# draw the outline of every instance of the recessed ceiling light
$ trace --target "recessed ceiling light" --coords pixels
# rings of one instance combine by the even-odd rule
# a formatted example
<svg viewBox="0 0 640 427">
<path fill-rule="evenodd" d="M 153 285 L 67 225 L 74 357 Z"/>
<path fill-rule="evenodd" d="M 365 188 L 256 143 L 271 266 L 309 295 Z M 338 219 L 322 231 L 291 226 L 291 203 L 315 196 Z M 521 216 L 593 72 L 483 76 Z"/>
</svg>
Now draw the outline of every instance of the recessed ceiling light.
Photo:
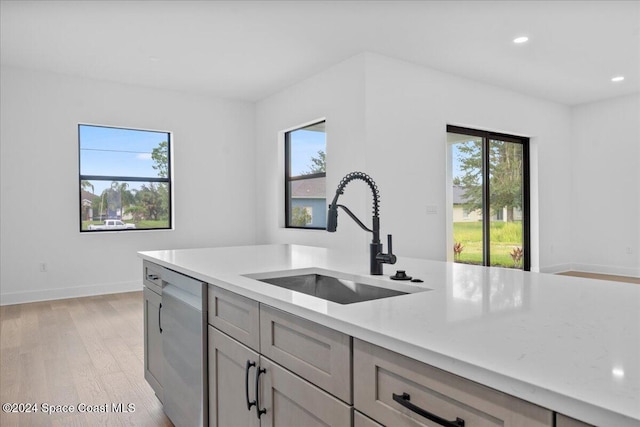
<svg viewBox="0 0 640 427">
<path fill-rule="evenodd" d="M 620 82 L 624 80 L 624 76 L 616 76 L 611 79 L 612 82 Z"/>
<path fill-rule="evenodd" d="M 530 39 L 526 36 L 521 36 L 514 39 L 513 42 L 517 44 L 521 44 L 526 42 Z"/>
</svg>

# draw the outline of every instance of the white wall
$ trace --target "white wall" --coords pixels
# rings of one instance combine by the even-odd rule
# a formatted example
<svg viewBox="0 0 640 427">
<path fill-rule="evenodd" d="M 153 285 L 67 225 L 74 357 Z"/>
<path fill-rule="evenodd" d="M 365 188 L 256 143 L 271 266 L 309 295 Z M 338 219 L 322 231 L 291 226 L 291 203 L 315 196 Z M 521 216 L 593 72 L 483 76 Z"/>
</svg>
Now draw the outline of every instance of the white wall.
<svg viewBox="0 0 640 427">
<path fill-rule="evenodd" d="M 446 124 L 453 124 L 531 137 L 533 162 L 532 187 L 534 193 L 533 220 L 533 244 L 539 249 L 533 257 L 533 268 L 553 269 L 569 264 L 570 231 L 566 224 L 571 220 L 570 125 L 570 111 L 568 107 L 540 100 L 374 54 L 363 54 L 259 103 L 256 112 L 256 133 L 258 158 L 268 160 L 259 165 L 257 187 L 261 197 L 258 202 L 264 218 L 260 239 L 265 242 L 284 241 L 324 246 L 343 245 L 367 250 L 366 242 L 371 238 L 343 214 L 336 235 L 317 231 L 284 230 L 278 220 L 282 215 L 281 181 L 276 182 L 282 167 L 276 136 L 278 131 L 320 116 L 327 116 L 327 187 L 332 193 L 340 179 L 347 172 L 360 169 L 372 175 L 381 190 L 381 232 L 394 234 L 394 250 L 398 255 L 445 260 L 447 255 L 446 178 Z M 352 183 L 342 199 L 357 215 L 369 222 L 370 196 L 366 186 Z M 344 130 L 357 130 L 357 138 L 348 138 Z M 427 206 L 436 206 L 438 213 L 427 215 Z M 361 197 L 355 202 L 347 202 L 347 195 Z"/>
<path fill-rule="evenodd" d="M 340 179 L 349 171 L 365 169 L 365 146 L 364 129 L 365 125 L 364 92 L 364 55 L 359 55 L 264 100 L 256 104 L 256 180 L 258 209 L 259 213 L 257 220 L 258 240 L 263 243 L 293 243 L 327 247 L 357 248 L 366 245 L 368 235 L 361 231 L 349 233 L 344 231 L 358 227 L 341 212 L 338 233 L 315 230 L 284 229 L 284 144 L 282 131 L 322 118 L 326 118 L 327 156 L 332 159 L 327 165 L 327 197 L 332 198 Z M 363 190 L 368 187 L 363 183 L 352 183 L 344 196 L 340 200 L 352 206 L 363 206 L 371 200 L 370 195 Z M 363 185 L 360 191 L 351 188 Z"/>
<path fill-rule="evenodd" d="M 573 185 L 572 250 L 574 269 L 585 271 L 640 276 L 640 95 L 632 95 L 580 106 L 572 109 L 572 153 L 573 157 L 572 178 Z"/>
<path fill-rule="evenodd" d="M 226 101 L 200 96 L 76 78 L 3 66 L 0 79 L 1 101 L 1 278 L 0 295 L 2 304 L 141 289 L 141 262 L 136 251 L 171 248 L 251 244 L 255 242 L 254 108 L 252 104 Z M 174 142 L 175 230 L 120 233 L 80 234 L 78 230 L 78 151 L 77 126 L 78 122 L 173 131 Z M 48 272 L 38 272 L 41 262 L 47 263 Z"/>
</svg>

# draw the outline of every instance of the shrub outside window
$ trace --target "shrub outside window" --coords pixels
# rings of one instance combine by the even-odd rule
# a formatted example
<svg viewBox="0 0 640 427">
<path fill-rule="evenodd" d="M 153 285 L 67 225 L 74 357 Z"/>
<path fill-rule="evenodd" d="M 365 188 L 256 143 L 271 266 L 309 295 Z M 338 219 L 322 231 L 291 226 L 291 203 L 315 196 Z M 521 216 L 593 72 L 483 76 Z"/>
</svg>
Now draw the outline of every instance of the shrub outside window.
<svg viewBox="0 0 640 427">
<path fill-rule="evenodd" d="M 171 132 L 119 128 L 84 124 L 78 124 L 79 150 L 79 164 L 80 232 L 124 231 L 163 229 L 172 229 L 171 176 Z"/>
<path fill-rule="evenodd" d="M 327 212 L 326 193 L 326 141 L 325 122 L 321 121 L 285 133 L 285 227 L 290 228 L 326 229 L 326 216 Z"/>
</svg>

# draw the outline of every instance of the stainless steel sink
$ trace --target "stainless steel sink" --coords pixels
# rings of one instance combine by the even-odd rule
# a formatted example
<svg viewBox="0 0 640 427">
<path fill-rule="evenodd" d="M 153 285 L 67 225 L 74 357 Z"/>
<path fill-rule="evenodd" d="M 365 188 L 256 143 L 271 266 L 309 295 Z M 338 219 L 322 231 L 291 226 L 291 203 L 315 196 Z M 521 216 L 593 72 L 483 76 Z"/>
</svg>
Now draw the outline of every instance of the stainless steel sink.
<svg viewBox="0 0 640 427">
<path fill-rule="evenodd" d="M 313 273 L 281 277 L 264 278 L 253 277 L 260 281 L 284 288 L 341 304 L 348 304 L 396 296 L 405 295 L 411 292 L 429 290 L 424 288 L 416 288 L 406 292 L 404 291 L 366 284 L 353 280 Z"/>
</svg>

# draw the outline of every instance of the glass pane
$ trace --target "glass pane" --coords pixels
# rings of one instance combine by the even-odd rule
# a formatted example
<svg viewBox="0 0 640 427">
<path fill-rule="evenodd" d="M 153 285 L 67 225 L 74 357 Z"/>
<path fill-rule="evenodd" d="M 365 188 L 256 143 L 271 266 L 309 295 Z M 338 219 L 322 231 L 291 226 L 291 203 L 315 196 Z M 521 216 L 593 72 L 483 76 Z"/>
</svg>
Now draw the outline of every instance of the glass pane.
<svg viewBox="0 0 640 427">
<path fill-rule="evenodd" d="M 170 192 L 168 183 L 128 181 L 85 180 L 81 182 L 81 231 L 95 231 L 129 229 L 147 229 L 170 228 Z"/>
<path fill-rule="evenodd" d="M 327 203 L 326 202 L 326 178 L 320 177 L 318 178 L 301 179 L 289 182 L 289 188 L 290 200 L 288 224 L 293 227 L 326 228 Z"/>
<path fill-rule="evenodd" d="M 289 158 L 290 174 L 292 177 L 316 173 L 326 173 L 326 168 L 325 164 L 326 142 L 325 123 L 323 122 L 289 132 L 288 135 L 290 159 Z"/>
<path fill-rule="evenodd" d="M 524 257 L 523 232 L 523 144 L 494 140 L 489 140 L 490 166 L 489 176 L 490 190 L 490 265 L 522 269 Z"/>
<path fill-rule="evenodd" d="M 79 125 L 80 157 L 80 175 L 87 175 L 134 177 L 168 177 L 168 152 L 169 134 L 165 132 L 125 129 L 86 125 Z"/>
<path fill-rule="evenodd" d="M 473 136 L 451 133 L 446 134 L 450 145 L 452 162 L 453 226 L 454 242 L 453 253 L 455 262 L 483 265 L 483 234 L 482 211 L 483 205 L 482 188 L 483 184 L 482 171 L 482 138 Z"/>
</svg>

